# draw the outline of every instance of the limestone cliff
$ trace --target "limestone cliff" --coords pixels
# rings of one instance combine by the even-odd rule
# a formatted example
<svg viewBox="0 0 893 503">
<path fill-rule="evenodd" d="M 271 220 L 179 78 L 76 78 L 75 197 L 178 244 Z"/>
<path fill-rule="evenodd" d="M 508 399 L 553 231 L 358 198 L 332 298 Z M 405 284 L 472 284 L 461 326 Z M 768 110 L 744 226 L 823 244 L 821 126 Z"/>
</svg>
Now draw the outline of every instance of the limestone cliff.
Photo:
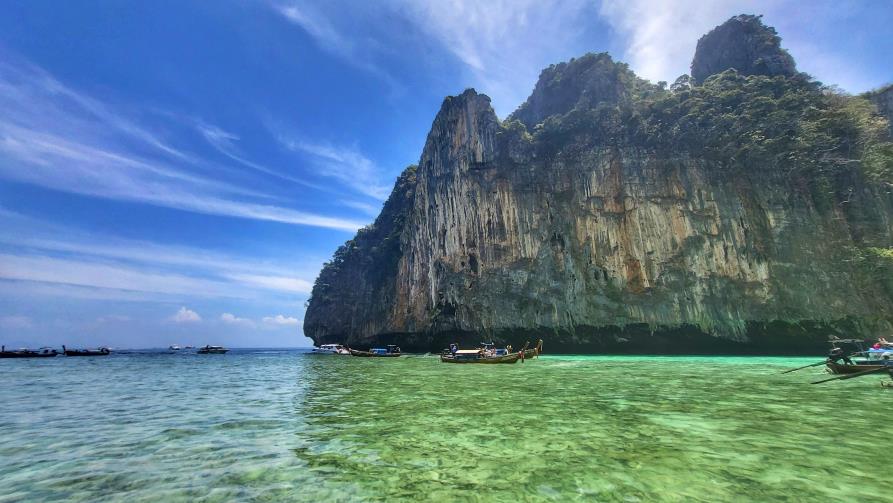
<svg viewBox="0 0 893 503">
<path fill-rule="evenodd" d="M 888 122 L 890 126 L 889 130 L 892 137 L 893 135 L 893 84 L 889 84 L 879 89 L 866 93 L 865 97 L 871 101 L 876 106 L 878 113 L 884 117 Z"/>
<path fill-rule="evenodd" d="M 855 127 L 848 101 L 839 103 L 800 73 L 745 76 L 731 70 L 703 78 L 702 84 L 668 91 L 637 78 L 626 66 L 598 53 L 545 69 L 531 97 L 503 123 L 498 120 L 487 97 L 470 90 L 445 100 L 434 121 L 419 162 L 401 176 L 377 221 L 339 249 L 317 280 L 305 318 L 304 333 L 318 343 L 337 342 L 359 345 L 396 341 L 408 350 L 437 350 L 454 340 L 477 343 L 481 337 L 514 343 L 541 337 L 552 351 L 735 352 L 793 352 L 817 348 L 828 334 L 867 335 L 890 329 L 893 318 L 893 269 L 884 257 L 893 244 L 893 198 L 878 178 L 887 175 L 889 145 Z"/>
<path fill-rule="evenodd" d="M 696 83 L 703 82 L 707 77 L 733 68 L 743 75 L 781 75 L 790 76 L 796 73 L 795 62 L 788 52 L 780 47 L 780 39 L 774 29 L 763 24 L 759 16 L 741 15 L 732 18 L 705 35 L 698 41 L 695 55 L 691 67 L 691 74 Z"/>
</svg>

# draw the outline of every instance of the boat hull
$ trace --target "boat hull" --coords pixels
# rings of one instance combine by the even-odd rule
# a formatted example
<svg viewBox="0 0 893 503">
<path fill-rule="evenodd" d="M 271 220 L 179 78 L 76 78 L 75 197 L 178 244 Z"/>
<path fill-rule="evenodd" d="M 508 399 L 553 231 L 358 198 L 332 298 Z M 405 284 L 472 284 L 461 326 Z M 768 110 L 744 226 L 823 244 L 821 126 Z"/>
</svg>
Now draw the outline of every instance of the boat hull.
<svg viewBox="0 0 893 503">
<path fill-rule="evenodd" d="M 440 355 L 441 361 L 445 363 L 468 364 L 513 364 L 520 360 L 524 360 L 538 357 L 542 350 L 543 342 L 541 338 L 534 349 L 524 349 L 518 352 L 500 356 L 483 357 L 475 358 L 458 358 L 451 353 L 445 352 Z"/>
<path fill-rule="evenodd" d="M 10 352 L 4 352 L 0 353 L 0 358 L 43 358 L 56 357 L 58 353 L 47 353 L 27 352 L 23 352 L 14 351 Z"/>
<path fill-rule="evenodd" d="M 441 361 L 445 363 L 466 364 L 513 364 L 521 359 L 521 355 L 518 353 L 513 353 L 513 354 L 495 357 L 473 358 L 455 358 L 454 356 L 447 354 L 441 354 Z"/>
<path fill-rule="evenodd" d="M 351 356 L 360 357 L 400 357 L 402 353 L 375 353 L 367 351 L 362 351 L 350 349 L 349 351 Z"/>
<path fill-rule="evenodd" d="M 851 374 L 871 370 L 880 370 L 888 367 L 888 365 L 880 364 L 856 364 L 852 365 L 846 364 L 840 364 L 833 362 L 827 362 L 826 365 L 827 369 L 833 374 Z"/>
</svg>

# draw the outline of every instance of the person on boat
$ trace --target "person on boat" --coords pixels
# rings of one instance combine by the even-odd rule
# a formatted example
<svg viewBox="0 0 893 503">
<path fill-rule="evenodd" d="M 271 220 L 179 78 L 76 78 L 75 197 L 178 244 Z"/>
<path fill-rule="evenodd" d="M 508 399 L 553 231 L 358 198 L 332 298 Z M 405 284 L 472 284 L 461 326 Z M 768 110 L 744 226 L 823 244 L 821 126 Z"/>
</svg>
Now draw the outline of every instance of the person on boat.
<svg viewBox="0 0 893 503">
<path fill-rule="evenodd" d="M 893 343 L 887 341 L 884 337 L 880 337 L 877 344 L 878 344 L 883 348 L 893 348 Z"/>
<path fill-rule="evenodd" d="M 854 365 L 854 363 L 844 352 L 842 348 L 835 347 L 830 350 L 828 357 L 828 361 L 832 363 L 837 363 L 841 360 L 848 365 Z"/>
<path fill-rule="evenodd" d="M 451 343 L 449 347 L 452 354 L 455 355 L 458 350 L 458 345 L 455 343 Z"/>
</svg>

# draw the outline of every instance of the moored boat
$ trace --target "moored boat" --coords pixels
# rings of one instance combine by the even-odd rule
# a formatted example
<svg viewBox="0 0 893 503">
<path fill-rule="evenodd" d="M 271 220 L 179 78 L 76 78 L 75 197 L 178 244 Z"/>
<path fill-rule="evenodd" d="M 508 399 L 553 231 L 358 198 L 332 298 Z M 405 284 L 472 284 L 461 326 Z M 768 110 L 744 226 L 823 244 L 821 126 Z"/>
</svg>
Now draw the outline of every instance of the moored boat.
<svg viewBox="0 0 893 503">
<path fill-rule="evenodd" d="M 220 346 L 205 345 L 207 346 L 198 349 L 197 354 L 224 354 L 230 350 L 224 347 Z"/>
<path fill-rule="evenodd" d="M 833 374 L 853 374 L 873 370 L 881 370 L 892 363 L 893 350 L 888 348 L 870 349 L 866 350 L 862 339 L 840 339 L 833 337 L 828 340 L 831 346 L 826 363 L 827 370 Z M 851 348 L 845 351 L 845 347 Z"/>
<path fill-rule="evenodd" d="M 22 348 L 15 350 L 7 351 L 3 345 L 0 349 L 0 358 L 30 358 L 53 357 L 58 356 L 58 351 L 52 348 L 43 347 L 37 350 L 31 350 L 26 348 Z"/>
<path fill-rule="evenodd" d="M 395 345 L 387 345 L 387 348 L 372 348 L 367 351 L 356 350 L 348 348 L 349 353 L 351 356 L 364 357 L 397 357 L 401 356 L 401 349 Z"/>
<path fill-rule="evenodd" d="M 826 364 L 828 371 L 833 374 L 852 374 L 872 370 L 879 370 L 883 369 L 888 366 L 882 363 L 876 364 L 861 363 L 847 364 L 842 364 L 832 361 L 828 361 Z"/>
<path fill-rule="evenodd" d="M 519 352 L 512 352 L 510 346 L 503 349 L 497 348 L 491 343 L 483 343 L 478 349 L 463 350 L 458 348 L 457 344 L 452 344 L 450 349 L 443 351 L 440 356 L 442 362 L 447 363 L 468 363 L 491 364 L 511 364 L 528 359 L 537 357 L 542 351 L 543 342 L 540 338 L 535 348 L 529 349 L 529 341 Z"/>
<path fill-rule="evenodd" d="M 180 351 L 181 349 L 182 348 L 178 345 L 171 345 L 170 347 L 169 345 L 169 350 L 174 351 Z"/>
<path fill-rule="evenodd" d="M 310 354 L 318 354 L 351 355 L 349 349 L 341 344 L 323 344 L 318 347 L 314 347 Z"/>
<path fill-rule="evenodd" d="M 106 356 L 110 354 L 110 349 L 105 347 L 101 347 L 96 349 L 69 349 L 63 344 L 63 351 L 65 356 Z"/>
</svg>

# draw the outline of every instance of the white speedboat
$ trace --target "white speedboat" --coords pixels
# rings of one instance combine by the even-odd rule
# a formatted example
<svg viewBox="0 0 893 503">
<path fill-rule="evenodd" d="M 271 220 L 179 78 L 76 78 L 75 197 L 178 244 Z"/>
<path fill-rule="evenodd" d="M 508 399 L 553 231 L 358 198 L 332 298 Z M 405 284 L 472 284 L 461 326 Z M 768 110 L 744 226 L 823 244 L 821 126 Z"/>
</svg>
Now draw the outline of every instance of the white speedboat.
<svg viewBox="0 0 893 503">
<path fill-rule="evenodd" d="M 325 354 L 346 355 L 350 355 L 349 349 L 344 346 L 340 344 L 324 344 L 320 346 L 312 349 L 312 354 Z"/>
<path fill-rule="evenodd" d="M 170 347 L 169 345 L 169 350 L 173 351 L 177 351 L 181 350 L 181 347 L 178 345 L 171 345 Z"/>
</svg>

